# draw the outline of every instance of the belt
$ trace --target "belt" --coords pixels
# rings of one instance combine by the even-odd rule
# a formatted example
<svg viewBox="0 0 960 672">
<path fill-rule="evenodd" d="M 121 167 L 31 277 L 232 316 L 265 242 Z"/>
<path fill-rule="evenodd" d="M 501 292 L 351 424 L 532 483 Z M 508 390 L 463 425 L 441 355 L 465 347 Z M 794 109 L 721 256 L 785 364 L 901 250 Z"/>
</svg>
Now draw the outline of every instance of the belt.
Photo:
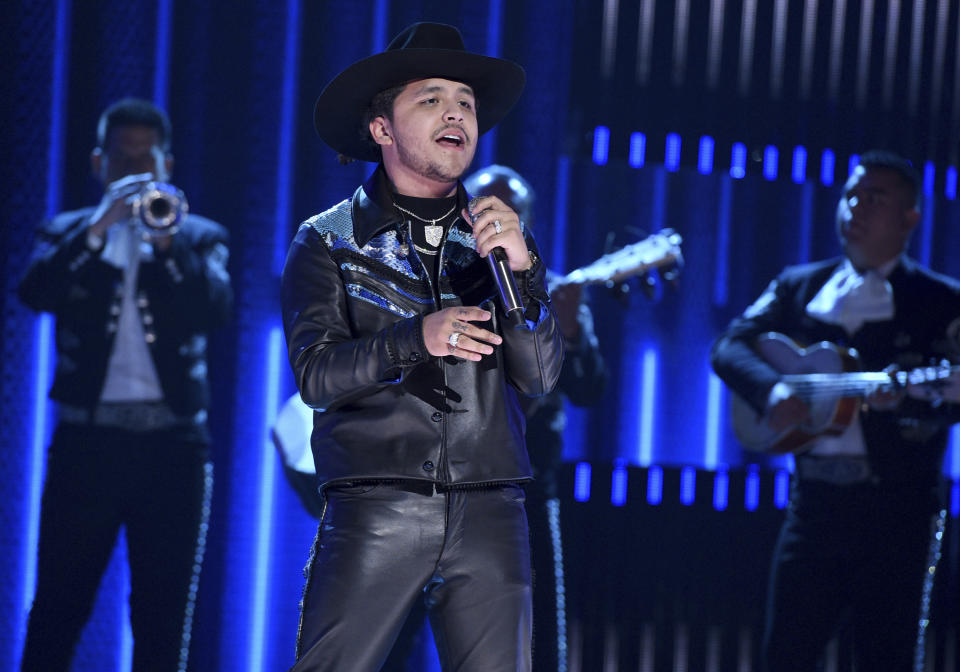
<svg viewBox="0 0 960 672">
<path fill-rule="evenodd" d="M 817 481 L 837 485 L 848 485 L 862 483 L 872 480 L 873 473 L 868 462 L 865 457 L 831 457 L 827 458 L 799 457 L 795 459 L 795 470 L 797 478 L 807 481 Z"/>
<path fill-rule="evenodd" d="M 164 401 L 140 401 L 138 402 L 113 402 L 101 403 L 92 410 L 86 408 L 63 404 L 59 407 L 59 420 L 66 423 L 114 428 L 134 432 L 149 432 L 201 424 L 206 420 L 206 410 L 201 410 L 192 416 L 181 416 L 174 413 Z"/>
</svg>

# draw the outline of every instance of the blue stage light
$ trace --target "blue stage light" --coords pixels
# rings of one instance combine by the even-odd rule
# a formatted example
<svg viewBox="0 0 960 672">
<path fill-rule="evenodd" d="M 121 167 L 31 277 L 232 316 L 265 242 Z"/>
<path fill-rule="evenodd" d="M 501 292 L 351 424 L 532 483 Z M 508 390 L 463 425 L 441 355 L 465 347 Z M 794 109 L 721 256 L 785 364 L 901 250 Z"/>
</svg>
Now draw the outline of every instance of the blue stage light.
<svg viewBox="0 0 960 672">
<path fill-rule="evenodd" d="M 154 63 L 154 89 L 153 93 L 154 101 L 161 109 L 168 109 L 169 67 L 171 32 L 171 17 L 173 9 L 173 0 L 157 0 L 157 18 L 155 28 Z"/>
<path fill-rule="evenodd" d="M 947 199 L 951 200 L 955 200 L 957 196 L 957 168 L 953 166 L 949 166 L 946 170 L 945 177 L 945 194 Z"/>
<path fill-rule="evenodd" d="M 635 168 L 643 167 L 645 162 L 645 153 L 646 137 L 644 133 L 638 132 L 633 132 L 630 137 L 629 158 L 629 165 Z"/>
<path fill-rule="evenodd" d="M 707 371 L 707 408 L 705 449 L 703 465 L 706 469 L 715 469 L 718 463 L 720 451 L 719 447 L 720 427 L 722 414 L 724 386 L 721 380 L 711 371 Z"/>
<path fill-rule="evenodd" d="M 696 488 L 696 469 L 691 466 L 686 466 L 681 469 L 680 494 L 680 500 L 682 504 L 689 506 L 693 504 L 695 500 Z"/>
<path fill-rule="evenodd" d="M 789 483 L 790 475 L 787 470 L 781 469 L 776 471 L 774 482 L 774 504 L 777 509 L 784 509 L 787 504 L 789 496 Z"/>
<path fill-rule="evenodd" d="M 611 504 L 615 506 L 622 506 L 626 503 L 627 493 L 628 473 L 625 460 L 619 458 L 614 461 L 614 468 L 612 473 L 611 492 Z"/>
<path fill-rule="evenodd" d="M 732 148 L 730 174 L 734 179 L 741 179 L 745 177 L 746 171 L 746 163 L 747 153 L 746 146 L 742 143 L 734 143 Z"/>
<path fill-rule="evenodd" d="M 749 511 L 755 511 L 759 505 L 760 477 L 757 465 L 750 465 L 747 470 L 745 486 L 745 508 Z"/>
<path fill-rule="evenodd" d="M 803 183 L 806 179 L 807 153 L 806 149 L 802 146 L 796 146 L 793 153 L 792 170 L 792 178 L 794 182 L 798 184 Z"/>
<path fill-rule="evenodd" d="M 703 136 L 700 138 L 698 160 L 698 171 L 702 174 L 709 174 L 713 171 L 714 155 L 714 148 L 715 144 L 713 138 L 709 136 Z"/>
<path fill-rule="evenodd" d="M 658 505 L 662 502 L 663 490 L 663 471 L 661 467 L 654 465 L 649 467 L 647 474 L 647 503 L 653 505 Z"/>
<path fill-rule="evenodd" d="M 724 469 L 716 473 L 714 479 L 713 505 L 716 510 L 721 511 L 726 510 L 728 504 L 729 488 L 729 473 Z"/>
<path fill-rule="evenodd" d="M 575 469 L 574 492 L 574 499 L 578 502 L 585 502 L 589 501 L 591 494 L 591 478 L 592 468 L 590 463 L 586 462 L 578 462 Z"/>
<path fill-rule="evenodd" d="M 610 132 L 608 127 L 602 126 L 597 126 L 594 131 L 593 158 L 594 163 L 598 165 L 606 165 L 608 158 Z"/>
<path fill-rule="evenodd" d="M 638 462 L 642 467 L 651 464 L 653 456 L 654 413 L 655 409 L 657 373 L 659 356 L 658 349 L 651 347 L 645 350 L 642 360 L 642 369 L 638 377 L 642 382 L 642 388 L 638 418 L 640 423 L 639 428 Z"/>
<path fill-rule="evenodd" d="M 927 196 L 933 196 L 934 190 L 936 171 L 935 164 L 929 160 L 924 163 L 923 178 L 923 193 Z"/>
<path fill-rule="evenodd" d="M 832 186 L 835 178 L 835 155 L 833 151 L 829 149 L 825 149 L 822 154 L 821 161 L 821 183 L 825 186 Z"/>
<path fill-rule="evenodd" d="M 779 154 L 778 150 L 775 146 L 769 145 L 764 148 L 763 171 L 764 177 L 768 180 L 776 180 L 778 173 L 778 166 Z"/>
<path fill-rule="evenodd" d="M 664 163 L 665 167 L 668 171 L 675 171 L 679 168 L 681 148 L 681 137 L 675 133 L 669 133 L 666 138 L 665 159 Z"/>
</svg>

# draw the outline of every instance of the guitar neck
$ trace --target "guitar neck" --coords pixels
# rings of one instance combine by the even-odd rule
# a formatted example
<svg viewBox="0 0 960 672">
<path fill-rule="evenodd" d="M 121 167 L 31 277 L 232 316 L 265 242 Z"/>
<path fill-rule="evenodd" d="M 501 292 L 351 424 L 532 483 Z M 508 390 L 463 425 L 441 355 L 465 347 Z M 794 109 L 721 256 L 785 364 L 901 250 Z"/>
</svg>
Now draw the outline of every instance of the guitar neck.
<svg viewBox="0 0 960 672">
<path fill-rule="evenodd" d="M 820 398 L 839 398 L 864 396 L 878 387 L 888 386 L 894 388 L 898 388 L 906 383 L 905 374 L 899 373 L 894 376 L 881 372 L 865 372 L 861 373 L 812 374 L 790 374 L 782 376 L 782 381 L 788 384 L 797 396 L 805 400 L 814 400 Z"/>
</svg>

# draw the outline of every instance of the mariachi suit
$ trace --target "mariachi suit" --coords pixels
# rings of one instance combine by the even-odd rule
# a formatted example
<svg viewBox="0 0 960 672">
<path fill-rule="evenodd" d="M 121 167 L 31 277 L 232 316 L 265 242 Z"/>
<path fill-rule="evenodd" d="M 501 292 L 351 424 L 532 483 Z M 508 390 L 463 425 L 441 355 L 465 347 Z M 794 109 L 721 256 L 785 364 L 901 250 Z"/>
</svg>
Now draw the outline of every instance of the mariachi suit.
<svg viewBox="0 0 960 672">
<path fill-rule="evenodd" d="M 860 416 L 869 472 L 851 483 L 804 477 L 808 466 L 830 466 L 823 459 L 798 454 L 787 515 L 774 556 L 765 637 L 765 658 L 769 670 L 813 670 L 845 609 L 852 608 L 855 655 L 859 669 L 909 670 L 919 637 L 918 621 L 926 571 L 931 563 L 931 525 L 943 525 L 937 492 L 950 423 L 960 421 L 960 408 L 954 403 L 933 404 L 907 397 L 893 410 L 874 410 L 862 404 Z M 864 371 L 879 371 L 892 364 L 908 370 L 948 358 L 957 363 L 960 352 L 960 286 L 957 281 L 932 273 L 904 256 L 887 277 L 893 293 L 893 318 L 866 322 L 852 334 L 809 315 L 806 308 L 843 260 L 834 260 L 787 268 L 745 313 L 734 321 L 713 347 L 712 362 L 718 375 L 759 412 L 763 411 L 779 374 L 752 350 L 757 337 L 766 332 L 781 332 L 804 346 L 825 340 L 857 350 Z"/>
<path fill-rule="evenodd" d="M 168 250 L 140 260 L 134 297 L 140 325 L 163 395 L 162 403 L 115 404 L 110 418 L 100 400 L 120 320 L 125 272 L 88 245 L 86 234 L 93 208 L 60 214 L 41 227 L 32 260 L 19 288 L 20 299 L 33 309 L 52 313 L 56 320 L 57 365 L 50 397 L 59 403 L 59 420 L 49 449 L 40 526 L 36 596 L 31 611 L 23 663 L 23 670 L 66 670 L 82 628 L 91 611 L 98 586 L 121 526 L 125 527 L 131 573 L 131 622 L 134 638 L 134 670 L 172 670 L 185 667 L 212 484 L 206 420 L 209 397 L 206 356 L 208 332 L 228 319 L 233 296 L 226 270 L 228 232 L 216 222 L 190 215 L 183 221 Z"/>
</svg>

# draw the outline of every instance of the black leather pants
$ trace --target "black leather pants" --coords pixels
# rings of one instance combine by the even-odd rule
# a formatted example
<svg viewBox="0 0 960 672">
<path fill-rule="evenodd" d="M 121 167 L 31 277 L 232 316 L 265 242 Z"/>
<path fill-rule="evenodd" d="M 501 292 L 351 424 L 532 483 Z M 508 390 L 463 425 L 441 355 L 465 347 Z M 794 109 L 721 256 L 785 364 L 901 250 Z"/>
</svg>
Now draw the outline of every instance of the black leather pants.
<svg viewBox="0 0 960 672">
<path fill-rule="evenodd" d="M 444 671 L 511 672 L 530 670 L 531 588 L 528 535 L 523 489 L 515 485 L 435 492 L 431 484 L 404 482 L 327 488 L 325 509 L 312 553 L 303 600 L 294 672 L 375 672 L 383 664 L 413 604 L 424 598 Z"/>
</svg>

